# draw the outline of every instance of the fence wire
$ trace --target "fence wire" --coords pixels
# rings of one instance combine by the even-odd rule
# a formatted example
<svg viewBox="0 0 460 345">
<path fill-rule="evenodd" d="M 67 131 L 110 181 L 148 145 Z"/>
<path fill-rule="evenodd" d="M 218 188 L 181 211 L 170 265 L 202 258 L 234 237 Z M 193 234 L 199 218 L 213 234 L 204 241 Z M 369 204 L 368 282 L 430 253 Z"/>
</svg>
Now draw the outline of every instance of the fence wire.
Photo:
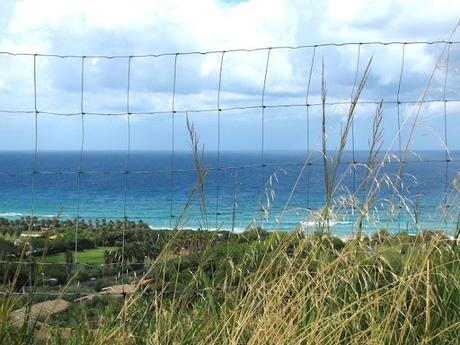
<svg viewBox="0 0 460 345">
<path fill-rule="evenodd" d="M 234 198 L 231 211 L 225 211 L 225 203 L 222 199 L 222 174 L 226 171 L 234 172 L 234 190 L 241 190 L 237 182 L 238 170 L 259 170 L 263 181 L 269 179 L 267 169 L 285 169 L 289 167 L 304 167 L 305 177 L 304 210 L 313 209 L 311 197 L 312 166 L 322 165 L 321 157 L 314 157 L 312 147 L 311 111 L 315 108 L 351 105 L 355 96 L 363 58 L 363 47 L 400 47 L 400 66 L 395 99 L 366 99 L 357 101 L 357 105 L 392 105 L 396 107 L 397 145 L 397 159 L 385 161 L 385 165 L 396 166 L 424 163 L 444 163 L 445 174 L 444 185 L 444 204 L 448 206 L 449 170 L 453 163 L 460 163 L 460 159 L 453 158 L 450 154 L 448 138 L 448 104 L 460 103 L 460 98 L 447 96 L 448 81 L 452 68 L 452 47 L 460 47 L 460 41 L 441 40 L 437 41 L 387 42 L 354 42 L 291 46 L 279 46 L 249 49 L 214 50 L 133 55 L 71 55 L 20 53 L 1 51 L 0 56 L 33 58 L 33 109 L 0 108 L 0 114 L 11 114 L 17 116 L 34 116 L 34 126 L 33 166 L 30 171 L 16 172 L 0 169 L 0 176 L 18 178 L 22 176 L 31 176 L 31 200 L 29 230 L 33 230 L 33 223 L 37 213 L 37 179 L 39 175 L 57 176 L 76 175 L 76 208 L 74 244 L 74 264 L 79 267 L 98 268 L 102 267 L 78 261 L 80 226 L 85 217 L 82 213 L 82 177 L 89 175 L 99 175 L 103 176 L 118 175 L 123 177 L 121 262 L 104 264 L 104 267 L 119 267 L 122 281 L 126 280 L 125 259 L 125 238 L 128 222 L 132 218 L 128 208 L 129 176 L 169 174 L 169 228 L 178 227 L 178 215 L 175 211 L 179 174 L 196 172 L 194 168 L 177 168 L 177 115 L 201 114 L 216 118 L 216 163 L 207 170 L 216 173 L 214 192 L 215 205 L 210 215 L 214 215 L 214 229 L 221 229 L 221 215 L 233 216 L 232 231 L 235 225 L 235 217 L 242 212 L 236 209 L 236 195 Z M 442 104 L 444 159 L 404 160 L 402 135 L 404 123 L 403 106 L 419 106 L 431 104 Z M 38 107 L 37 61 L 51 58 L 80 60 L 80 71 L 79 108 L 77 112 L 56 111 Z M 80 118 L 80 138 L 78 166 L 76 170 L 53 170 L 39 169 L 38 164 L 40 121 L 42 115 Z M 86 121 L 92 116 L 122 117 L 126 119 L 126 155 L 123 169 L 88 169 L 83 166 L 86 149 Z M 131 104 L 132 64 L 135 59 L 157 59 L 161 57 L 173 57 L 171 101 L 170 108 L 134 111 Z M 170 169 L 141 170 L 130 167 L 132 148 L 132 123 L 139 115 L 158 116 L 170 116 Z M 407 67 L 407 51 L 408 46 L 439 46 L 445 49 L 445 67 L 443 76 L 441 97 L 434 99 L 402 99 L 401 92 Z M 305 121 L 304 162 L 271 163 L 267 161 L 266 114 L 267 110 L 297 108 L 304 111 Z M 312 101 L 312 87 L 315 64 L 323 49 L 329 47 L 342 48 L 355 47 L 355 61 L 351 61 L 353 66 L 353 81 L 349 99 L 323 102 Z M 179 60 L 195 56 L 217 56 L 219 60 L 215 107 L 179 108 L 177 104 L 179 71 L 178 66 Z M 126 61 L 125 111 L 88 111 L 85 96 L 87 92 L 87 71 L 89 58 L 111 61 L 119 60 Z M 260 113 L 260 146 L 250 148 L 261 152 L 257 163 L 233 165 L 223 163 L 222 156 L 222 116 L 226 113 L 246 110 Z M 258 52 L 265 53 L 260 100 L 256 104 L 223 106 L 224 78 L 233 72 L 225 69 L 229 54 L 236 53 L 254 54 Z M 306 88 L 303 102 L 282 101 L 275 104 L 267 104 L 266 100 L 268 79 L 271 71 L 273 54 L 278 51 L 305 51 L 305 74 Z M 367 164 L 357 158 L 356 137 L 358 133 L 354 117 L 351 121 L 351 159 L 342 161 L 337 164 L 350 168 L 352 176 L 352 193 L 357 193 L 357 167 Z M 30 254 L 29 261 L 1 260 L 0 264 L 34 266 L 60 265 L 67 266 L 67 262 L 34 262 Z M 28 294 L 53 296 L 66 295 L 85 295 L 81 292 L 50 292 L 34 291 L 30 276 Z M 402 191 L 403 169 L 398 169 L 397 190 Z M 2 295 L 21 295 L 23 292 L 1 291 Z M 260 199 L 262 204 L 264 196 L 261 192 Z M 255 207 L 260 209 L 260 204 Z"/>
</svg>

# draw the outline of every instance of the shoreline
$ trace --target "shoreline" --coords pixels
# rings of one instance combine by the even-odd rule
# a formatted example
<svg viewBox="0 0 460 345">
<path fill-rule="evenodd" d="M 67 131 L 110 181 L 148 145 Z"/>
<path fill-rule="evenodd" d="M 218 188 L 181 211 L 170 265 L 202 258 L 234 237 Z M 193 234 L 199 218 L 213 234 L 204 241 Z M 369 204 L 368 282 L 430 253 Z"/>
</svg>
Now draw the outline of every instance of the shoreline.
<svg viewBox="0 0 460 345">
<path fill-rule="evenodd" d="M 171 228 L 167 226 L 156 226 L 139 219 L 134 220 L 128 219 L 126 221 L 132 226 L 138 226 L 141 228 L 157 231 L 172 231 L 170 230 L 225 232 L 239 234 L 252 229 L 261 229 L 268 232 L 291 232 L 298 229 L 305 235 L 310 234 L 318 230 L 318 222 L 312 221 L 306 221 L 294 223 L 286 228 L 272 226 L 262 227 L 267 224 L 249 226 L 244 227 L 238 226 L 233 228 L 225 227 L 219 228 L 213 227 L 209 227 L 205 229 L 193 226 L 186 226 L 179 228 Z M 385 227 L 383 223 L 380 227 L 374 224 L 363 230 L 363 234 L 368 236 L 383 230 L 389 231 L 392 235 L 400 233 L 415 236 L 419 233 L 426 231 L 432 231 L 441 232 L 453 240 L 456 229 L 455 224 L 447 229 L 445 224 L 440 225 L 438 221 L 439 226 L 434 226 L 431 224 L 424 226 L 422 223 L 417 230 L 413 227 L 406 226 L 404 229 L 397 225 Z M 73 218 L 58 217 L 49 215 L 49 217 L 38 216 L 34 216 L 33 231 L 51 230 L 55 224 L 70 226 L 75 226 L 77 220 Z M 331 220 L 329 223 L 331 235 L 344 241 L 348 241 L 355 238 L 354 229 L 354 222 L 350 221 L 343 221 Z M 30 216 L 14 212 L 0 213 L 0 218 L 3 224 L 21 226 L 23 231 L 31 230 L 25 227 L 30 226 Z M 122 218 L 99 218 L 91 219 L 80 218 L 79 223 L 89 227 L 94 227 L 96 230 L 103 225 L 108 224 L 118 229 L 124 221 Z M 51 228 L 46 228 L 46 226 L 51 226 Z M 348 231 L 343 228 L 346 226 Z"/>
</svg>

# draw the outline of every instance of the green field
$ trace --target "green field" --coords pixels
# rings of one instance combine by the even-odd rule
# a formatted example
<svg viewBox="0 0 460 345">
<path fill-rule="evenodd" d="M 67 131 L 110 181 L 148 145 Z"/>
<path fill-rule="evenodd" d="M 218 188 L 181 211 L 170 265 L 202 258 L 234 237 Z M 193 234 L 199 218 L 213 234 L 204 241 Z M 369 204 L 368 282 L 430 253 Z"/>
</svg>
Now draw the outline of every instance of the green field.
<svg viewBox="0 0 460 345">
<path fill-rule="evenodd" d="M 100 247 L 93 249 L 88 249 L 78 252 L 76 259 L 77 263 L 96 264 L 104 264 L 104 252 L 107 250 L 115 249 L 115 247 Z M 46 257 L 46 262 L 51 263 L 61 263 L 65 262 L 65 253 L 56 253 L 58 254 L 53 254 Z"/>
</svg>

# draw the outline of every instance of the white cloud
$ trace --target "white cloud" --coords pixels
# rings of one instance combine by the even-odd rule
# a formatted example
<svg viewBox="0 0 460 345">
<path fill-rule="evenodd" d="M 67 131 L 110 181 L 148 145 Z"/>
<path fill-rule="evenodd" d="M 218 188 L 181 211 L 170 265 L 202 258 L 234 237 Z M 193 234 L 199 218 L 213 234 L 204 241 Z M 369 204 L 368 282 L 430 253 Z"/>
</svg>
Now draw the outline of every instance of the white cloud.
<svg viewBox="0 0 460 345">
<path fill-rule="evenodd" d="M 236 3 L 213 0 L 182 1 L 178 0 L 143 0 L 129 1 L 101 0 L 23 0 L 1 5 L 8 16 L 0 21 L 0 50 L 17 52 L 84 55 L 135 55 L 139 54 L 312 44 L 330 42 L 435 40 L 447 38 L 460 13 L 460 2 L 446 1 L 363 1 L 252 0 Z M 177 68 L 176 104 L 179 109 L 215 108 L 221 54 L 179 56 Z M 267 51 L 226 53 L 224 59 L 221 101 L 222 106 L 260 105 Z M 80 60 L 63 60 L 39 57 L 38 62 L 38 104 L 41 110 L 60 111 L 79 111 L 80 87 Z M 85 68 L 85 111 L 125 111 L 126 99 L 127 60 L 86 59 Z M 312 49 L 297 50 L 272 50 L 266 88 L 266 104 L 287 103 L 300 103 L 304 101 Z M 133 111 L 161 111 L 170 109 L 171 103 L 173 60 L 174 56 L 155 59 L 132 59 L 131 102 Z M 320 90 L 321 58 L 325 59 L 329 99 L 349 100 L 354 79 L 357 53 L 356 46 L 318 49 L 310 93 L 310 102 L 318 101 Z M 371 75 L 363 96 L 365 100 L 395 99 L 401 61 L 401 46 L 366 46 L 361 49 L 360 74 L 370 57 L 374 53 Z M 29 109 L 33 106 L 32 57 L 18 58 L 0 56 L 0 81 L 2 109 Z M 442 46 L 406 46 L 405 67 L 401 96 L 405 99 L 417 98 L 434 66 Z M 458 80 L 452 77 L 449 85 L 450 95 L 458 95 Z M 204 134 L 214 132 L 214 122 L 208 126 L 201 126 Z M 459 53 L 452 55 L 452 71 L 458 66 Z M 343 107 L 334 107 L 334 113 L 341 112 Z M 282 109 L 275 117 L 281 119 L 284 113 Z M 435 80 L 442 83 L 441 71 Z M 254 118 L 258 118 L 258 110 L 254 110 Z M 362 119 L 371 118 L 361 114 Z"/>
</svg>

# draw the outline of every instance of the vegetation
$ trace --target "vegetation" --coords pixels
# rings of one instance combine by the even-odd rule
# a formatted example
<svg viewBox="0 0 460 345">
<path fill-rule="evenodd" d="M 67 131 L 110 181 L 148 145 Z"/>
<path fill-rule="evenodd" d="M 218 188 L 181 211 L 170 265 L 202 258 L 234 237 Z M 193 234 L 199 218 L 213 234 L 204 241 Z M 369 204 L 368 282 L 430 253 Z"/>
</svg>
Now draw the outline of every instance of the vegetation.
<svg viewBox="0 0 460 345">
<path fill-rule="evenodd" d="M 147 270 L 145 277 L 153 278 L 154 284 L 147 288 L 141 286 L 138 293 L 119 298 L 103 295 L 85 304 L 74 303 L 64 314 L 55 315 L 35 328 L 43 338 L 30 337 L 34 327 L 16 328 L 11 321 L 11 313 L 24 303 L 20 296 L 3 296 L 1 301 L 3 322 L 0 326 L 1 342 L 6 343 L 15 338 L 17 343 L 82 344 L 101 344 L 109 341 L 115 344 L 303 344 L 352 344 L 356 343 L 395 344 L 458 344 L 460 327 L 460 250 L 456 242 L 437 232 L 425 232 L 416 237 L 405 234 L 390 235 L 384 231 L 369 238 L 344 242 L 337 238 L 322 234 L 304 236 L 301 232 L 285 233 L 266 233 L 259 230 L 251 230 L 245 233 L 220 235 L 213 232 L 193 232 L 183 233 L 163 232 L 172 237 L 163 246 L 159 255 L 143 269 Z M 96 291 L 97 287 L 81 283 L 79 287 L 70 283 L 62 291 L 63 297 L 72 300 L 65 292 L 82 293 Z M 177 243 L 188 242 L 195 250 L 182 257 L 170 243 Z M 44 291 L 38 284 L 33 291 Z"/>
<path fill-rule="evenodd" d="M 102 248 L 87 249 L 83 251 L 78 252 L 76 258 L 77 263 L 91 264 L 95 264 L 95 265 L 104 263 L 104 256 L 106 251 L 111 251 L 115 249 L 115 247 L 100 247 Z M 51 263 L 60 263 L 64 262 L 68 263 L 73 264 L 75 260 L 72 253 L 68 251 L 67 252 L 50 255 L 46 256 L 46 262 Z M 72 260 L 67 260 L 66 255 L 72 255 Z"/>
</svg>

